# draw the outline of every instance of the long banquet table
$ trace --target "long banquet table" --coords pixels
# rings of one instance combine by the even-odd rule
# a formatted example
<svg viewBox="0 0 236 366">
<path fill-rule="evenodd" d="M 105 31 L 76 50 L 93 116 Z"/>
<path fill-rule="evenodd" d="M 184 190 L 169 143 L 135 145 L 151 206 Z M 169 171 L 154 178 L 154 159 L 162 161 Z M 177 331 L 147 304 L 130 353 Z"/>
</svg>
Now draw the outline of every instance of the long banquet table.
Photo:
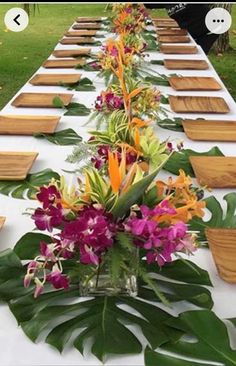
<svg viewBox="0 0 236 366">
<path fill-rule="evenodd" d="M 0 305 L 0 366 L 16 366 L 93 365 L 101 364 L 96 358 L 87 352 L 84 359 L 76 349 L 64 351 L 62 355 L 45 343 L 33 344 L 24 334 L 17 324 L 7 305 Z M 66 176 L 69 182 L 73 183 L 75 175 L 63 172 L 73 170 L 74 166 L 65 161 L 66 157 L 72 152 L 73 147 L 55 145 L 41 139 L 37 139 L 31 136 L 0 136 L 1 151 L 37 151 L 39 155 L 30 172 L 36 172 L 48 168 Z M 1 250 L 12 247 L 22 235 L 34 229 L 33 223 L 29 216 L 22 214 L 30 207 L 37 207 L 37 202 L 33 201 L 16 199 L 0 194 L 0 216 L 6 216 L 6 223 L 0 234 L 0 246 Z M 182 95 L 219 96 L 225 99 L 231 111 L 223 116 L 223 120 L 236 120 L 236 104 L 219 77 L 202 49 L 197 45 L 198 53 L 193 55 L 164 55 L 159 52 L 148 52 L 149 60 L 169 58 L 207 60 L 210 69 L 204 71 L 168 70 L 159 65 L 149 65 L 152 69 L 163 74 L 176 73 L 185 76 L 214 76 L 222 86 L 222 90 L 214 92 L 177 92 L 169 87 L 157 86 L 163 94 Z M 226 283 L 219 278 L 210 251 L 206 249 L 200 249 L 190 259 L 201 267 L 207 270 L 213 283 L 212 296 L 215 304 L 213 309 L 217 315 L 223 318 L 236 317 L 236 295 L 235 286 Z M 44 86 L 33 86 L 27 82 L 16 95 L 23 92 L 53 92 L 74 93 L 73 101 L 82 103 L 91 108 L 97 95 L 104 89 L 103 80 L 98 78 L 96 73 L 73 69 L 46 69 L 41 67 L 35 73 L 82 73 L 83 76 L 92 79 L 97 90 L 93 92 L 83 92 L 69 91 L 62 87 Z M 197 142 L 187 139 L 186 134 L 162 129 L 156 125 L 156 131 L 161 140 L 169 138 L 174 141 L 184 140 L 184 148 L 189 148 L 200 152 L 207 151 L 212 147 L 217 145 L 226 156 L 236 156 L 236 147 L 234 143 L 212 142 Z M 81 136 L 86 139 L 88 135 L 87 131 L 93 128 L 93 123 L 85 127 L 88 117 L 62 116 L 57 130 L 72 128 Z M 13 107 L 10 102 L 2 109 L 1 114 L 58 115 L 63 115 L 62 109 L 45 109 L 17 108 Z M 107 365 L 143 365 L 143 358 L 141 354 L 135 356 L 113 357 L 108 360 Z M 227 193 L 232 192 L 232 189 L 215 189 L 211 192 L 206 192 L 206 196 L 214 194 L 224 208 L 223 196 Z M 77 49 L 82 46 L 64 45 L 57 43 L 55 50 Z M 223 115 L 213 115 L 201 114 L 202 118 L 217 119 L 221 120 Z M 185 311 L 184 304 L 178 303 L 173 311 L 176 315 L 178 311 Z M 157 178 L 163 179 L 171 175 L 163 170 Z M 193 114 L 184 114 L 186 118 L 198 118 Z M 99 51 L 99 47 L 92 47 L 93 52 Z M 181 116 L 170 112 L 170 117 Z M 103 32 L 107 38 L 112 35 Z M 191 37 L 191 45 L 196 44 Z M 55 59 L 51 54 L 48 59 Z"/>
</svg>

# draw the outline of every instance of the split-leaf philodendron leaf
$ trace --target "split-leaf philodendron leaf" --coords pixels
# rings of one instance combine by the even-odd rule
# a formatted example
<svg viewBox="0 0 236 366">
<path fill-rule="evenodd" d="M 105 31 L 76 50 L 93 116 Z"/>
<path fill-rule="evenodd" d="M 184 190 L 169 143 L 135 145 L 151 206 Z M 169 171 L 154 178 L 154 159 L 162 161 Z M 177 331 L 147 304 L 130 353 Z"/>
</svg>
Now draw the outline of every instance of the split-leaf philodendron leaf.
<svg viewBox="0 0 236 366">
<path fill-rule="evenodd" d="M 50 142 L 54 144 L 64 146 L 71 145 L 75 145 L 83 139 L 72 129 L 70 128 L 56 132 L 52 134 L 42 133 L 38 133 L 34 135 L 34 137 L 39 138 L 44 138 Z"/>
</svg>

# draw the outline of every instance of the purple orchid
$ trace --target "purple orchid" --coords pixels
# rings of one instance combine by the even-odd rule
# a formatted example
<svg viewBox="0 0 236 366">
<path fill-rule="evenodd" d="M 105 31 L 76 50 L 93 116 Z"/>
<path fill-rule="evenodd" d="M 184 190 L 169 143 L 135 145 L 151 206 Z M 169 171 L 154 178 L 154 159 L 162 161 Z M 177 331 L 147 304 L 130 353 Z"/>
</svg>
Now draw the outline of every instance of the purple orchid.
<svg viewBox="0 0 236 366">
<path fill-rule="evenodd" d="M 62 274 L 57 265 L 55 265 L 51 273 L 47 275 L 46 280 L 51 283 L 54 288 L 57 289 L 68 289 L 69 287 L 69 279 L 66 275 L 62 275 Z"/>
<path fill-rule="evenodd" d="M 47 208 L 46 210 L 39 208 L 37 208 L 32 216 L 32 218 L 35 222 L 36 227 L 40 230 L 44 231 L 47 230 L 50 232 L 56 227 L 60 226 L 63 220 L 63 211 L 62 206 L 58 204 L 56 207 L 52 205 Z"/>
<path fill-rule="evenodd" d="M 39 201 L 43 203 L 43 209 L 46 209 L 56 201 L 56 199 L 60 199 L 61 197 L 61 195 L 56 186 L 52 185 L 48 186 L 50 187 L 40 187 L 40 191 L 39 192 L 36 196 Z"/>
</svg>

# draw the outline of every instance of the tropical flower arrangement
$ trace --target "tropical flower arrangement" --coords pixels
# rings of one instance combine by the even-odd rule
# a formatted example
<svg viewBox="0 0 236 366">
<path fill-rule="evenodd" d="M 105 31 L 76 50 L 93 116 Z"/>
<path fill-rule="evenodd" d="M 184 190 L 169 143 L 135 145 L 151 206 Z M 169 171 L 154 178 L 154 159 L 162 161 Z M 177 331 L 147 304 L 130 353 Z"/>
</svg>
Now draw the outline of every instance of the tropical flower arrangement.
<svg viewBox="0 0 236 366">
<path fill-rule="evenodd" d="M 126 4 L 114 4 L 112 8 L 112 13 L 111 18 L 113 25 L 113 32 L 120 34 L 125 32 L 132 33 L 141 33 L 144 29 L 148 18 L 148 14 L 146 8 L 141 4 L 124 3 Z"/>
<path fill-rule="evenodd" d="M 51 184 L 40 188 L 37 196 L 40 206 L 33 212 L 32 217 L 38 230 L 50 232 L 51 242 L 41 241 L 35 259 L 29 262 L 24 282 L 25 287 L 29 286 L 32 280 L 35 284 L 35 297 L 39 296 L 47 284 L 51 284 L 55 289 L 68 289 L 71 283 L 78 283 L 82 295 L 97 294 L 109 289 L 109 294 L 128 294 L 136 297 L 138 290 L 136 277 L 140 276 L 145 280 L 145 270 L 142 265 L 143 259 L 160 267 L 172 261 L 179 252 L 190 254 L 196 250 L 196 236 L 188 231 L 187 223 L 193 216 L 202 217 L 204 213 L 204 203 L 198 200 L 197 192 L 192 187 L 191 178 L 185 176 L 183 170 L 175 181 L 171 179 L 167 182 L 154 182 L 155 177 L 162 165 L 161 163 L 152 174 L 146 175 L 137 162 L 131 163 L 127 172 L 127 158 L 123 149 L 120 160 L 116 152 L 108 152 L 108 176 L 101 175 L 99 171 L 93 168 L 86 169 L 77 187 L 68 188 L 63 178 L 59 181 L 52 180 Z M 62 268 L 64 260 L 71 260 L 70 270 Z M 152 283 L 149 277 L 148 284 Z M 157 287 L 156 293 L 160 294 Z M 104 275 L 106 279 L 104 287 Z"/>
</svg>

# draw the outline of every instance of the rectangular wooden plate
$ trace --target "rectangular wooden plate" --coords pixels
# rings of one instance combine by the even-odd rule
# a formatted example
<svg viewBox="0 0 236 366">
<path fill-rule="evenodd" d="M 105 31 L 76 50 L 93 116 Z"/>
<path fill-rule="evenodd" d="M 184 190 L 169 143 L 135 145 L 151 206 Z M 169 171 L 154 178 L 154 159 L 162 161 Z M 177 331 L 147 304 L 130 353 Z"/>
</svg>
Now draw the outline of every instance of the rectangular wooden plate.
<svg viewBox="0 0 236 366">
<path fill-rule="evenodd" d="M 58 97 L 63 101 L 64 105 L 68 105 L 71 101 L 73 94 L 50 93 L 49 93 L 21 93 L 16 97 L 12 103 L 13 106 L 18 107 L 23 107 L 44 108 L 55 108 L 53 101 L 55 97 Z"/>
<path fill-rule="evenodd" d="M 81 74 L 37 74 L 30 80 L 30 84 L 37 86 L 41 85 L 46 86 L 57 86 L 61 84 L 59 83 L 68 84 L 73 84 L 78 83 L 81 78 Z"/>
<path fill-rule="evenodd" d="M 100 17 L 78 17 L 76 20 L 76 22 L 80 23 L 84 23 L 89 22 L 87 23 L 96 22 L 102 22 L 102 18 Z"/>
<path fill-rule="evenodd" d="M 164 43 L 188 43 L 190 42 L 190 38 L 187 36 L 177 36 L 179 35 L 174 36 L 170 35 L 171 36 L 159 36 L 158 38 L 159 42 Z"/>
<path fill-rule="evenodd" d="M 186 36 L 188 33 L 186 29 L 157 29 L 157 34 L 160 36 Z"/>
<path fill-rule="evenodd" d="M 38 153 L 34 152 L 0 152 L 0 180 L 23 180 L 25 179 L 33 164 L 38 155 Z"/>
<path fill-rule="evenodd" d="M 185 133 L 189 139 L 199 141 L 217 141 L 236 142 L 236 121 L 206 120 L 196 120 L 186 119 L 182 122 Z"/>
<path fill-rule="evenodd" d="M 191 60 L 173 59 L 165 59 L 164 61 L 164 65 L 167 69 L 180 70 L 205 70 L 209 68 L 209 64 L 204 60 Z"/>
<path fill-rule="evenodd" d="M 82 58 L 80 59 L 67 59 L 51 60 L 46 60 L 43 64 L 42 66 L 45 68 L 53 69 L 62 68 L 74 68 L 78 65 L 85 65 L 86 61 L 86 60 Z"/>
<path fill-rule="evenodd" d="M 160 52 L 164 53 L 165 54 L 195 54 L 199 51 L 198 50 L 196 46 L 175 45 L 161 45 L 160 48 Z"/>
<path fill-rule="evenodd" d="M 79 49 L 63 50 L 56 50 L 52 52 L 53 56 L 58 58 L 71 57 L 76 57 L 88 55 L 90 54 L 91 50 L 90 48 L 83 48 Z"/>
<path fill-rule="evenodd" d="M 6 218 L 1 216 L 0 217 L 0 230 L 1 230 L 5 222 Z"/>
<path fill-rule="evenodd" d="M 39 132 L 46 133 L 54 133 L 61 118 L 57 116 L 38 116 L 32 115 L 34 116 L 28 115 L 0 115 L 0 135 L 32 135 Z"/>
<path fill-rule="evenodd" d="M 62 44 L 70 44 L 68 45 L 77 44 L 77 45 L 84 44 L 92 44 L 96 42 L 96 40 L 94 38 L 90 37 L 66 37 L 60 40 L 61 45 Z"/>
<path fill-rule="evenodd" d="M 171 20 L 158 20 L 154 21 L 154 22 L 156 26 L 161 28 L 172 27 L 179 27 L 178 23 L 176 21 L 169 19 Z"/>
<path fill-rule="evenodd" d="M 205 186 L 205 185 L 211 188 L 236 188 L 236 157 L 225 157 L 219 156 L 215 157 L 203 156 L 193 156 L 189 158 L 199 184 Z"/>
<path fill-rule="evenodd" d="M 172 76 L 168 78 L 168 80 L 172 88 L 179 91 L 217 91 L 222 89 L 221 85 L 219 84 L 215 78 L 211 77 L 181 77 Z"/>
<path fill-rule="evenodd" d="M 68 37 L 75 37 L 88 36 L 92 37 L 90 36 L 95 36 L 97 32 L 96 30 L 76 30 L 72 31 L 69 31 L 65 33 L 65 36 Z"/>
<path fill-rule="evenodd" d="M 85 29 L 89 30 L 94 29 L 98 30 L 101 29 L 101 23 L 78 23 L 74 25 L 73 26 L 72 28 L 76 30 L 81 29 Z"/>
<path fill-rule="evenodd" d="M 204 96 L 200 97 L 194 96 L 175 96 L 171 95 L 169 98 L 169 102 L 172 110 L 177 113 L 229 113 L 229 108 L 224 99 L 220 97 L 208 97 Z"/>
</svg>

